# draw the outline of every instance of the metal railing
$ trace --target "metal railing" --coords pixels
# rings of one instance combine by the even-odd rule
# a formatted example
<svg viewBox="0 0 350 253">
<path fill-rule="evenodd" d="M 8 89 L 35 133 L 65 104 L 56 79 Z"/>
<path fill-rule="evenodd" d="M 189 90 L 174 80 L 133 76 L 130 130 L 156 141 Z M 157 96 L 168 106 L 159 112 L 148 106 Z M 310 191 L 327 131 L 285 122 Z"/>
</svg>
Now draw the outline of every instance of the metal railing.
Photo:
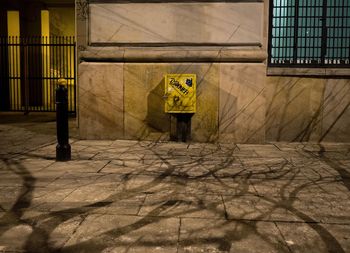
<svg viewBox="0 0 350 253">
<path fill-rule="evenodd" d="M 38 36 L 36 37 L 19 37 L 12 36 L 8 37 L 0 37 L 0 111 L 22 111 L 26 112 L 35 111 L 56 111 L 55 98 L 55 90 L 58 79 L 63 78 L 67 80 L 68 98 L 68 111 L 74 113 L 76 110 L 76 77 L 75 40 L 73 36 L 47 37 Z"/>
</svg>

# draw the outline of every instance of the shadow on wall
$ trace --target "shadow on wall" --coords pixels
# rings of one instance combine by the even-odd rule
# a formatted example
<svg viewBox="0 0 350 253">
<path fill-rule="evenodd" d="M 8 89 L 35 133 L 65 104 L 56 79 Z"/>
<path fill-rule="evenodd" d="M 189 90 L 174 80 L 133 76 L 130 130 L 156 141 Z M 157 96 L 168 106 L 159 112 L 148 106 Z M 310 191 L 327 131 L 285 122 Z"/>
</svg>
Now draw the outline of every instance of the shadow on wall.
<svg viewBox="0 0 350 253">
<path fill-rule="evenodd" d="M 164 82 L 165 82 L 164 78 L 163 78 L 154 89 L 149 92 L 147 99 L 147 109 L 146 124 L 151 128 L 151 132 L 155 132 L 168 133 L 170 132 L 170 114 L 165 113 L 164 110 L 164 106 L 165 100 L 164 102 L 163 96 L 165 92 Z"/>
<path fill-rule="evenodd" d="M 219 95 L 219 68 L 217 64 L 208 64 L 203 66 L 199 65 L 195 65 L 187 66 L 185 73 L 192 73 L 196 74 L 197 78 L 197 86 L 196 113 L 194 113 L 191 119 L 191 139 L 195 141 L 202 142 L 216 142 L 218 138 L 218 131 Z"/>
<path fill-rule="evenodd" d="M 235 142 L 240 143 L 259 143 L 264 142 L 265 121 L 260 120 L 264 111 L 260 104 L 260 101 L 262 96 L 263 89 L 251 98 L 244 102 L 240 101 L 239 100 L 240 93 L 235 95 L 220 88 L 220 98 L 219 123 L 219 135 L 220 137 L 219 141 L 225 143 Z"/>
<path fill-rule="evenodd" d="M 236 124 L 238 107 L 237 104 L 237 97 L 230 93 L 225 91 L 224 89 L 220 89 L 219 91 L 220 95 L 220 100 L 218 120 L 220 142 L 235 142 L 237 138 L 236 135 L 235 130 L 237 130 L 237 122 Z"/>
<path fill-rule="evenodd" d="M 263 143 L 265 140 L 265 99 L 264 92 L 265 88 L 263 83 L 258 83 L 252 88 L 248 87 L 249 83 L 242 84 L 236 81 L 236 83 L 229 83 L 225 84 L 225 87 L 220 87 L 219 94 L 220 98 L 219 103 L 219 117 L 218 121 L 219 129 L 219 141 L 225 143 L 229 142 L 246 143 Z"/>
<path fill-rule="evenodd" d="M 268 141 L 296 141 L 300 142 L 311 141 L 315 141 L 319 142 L 326 141 L 336 141 L 345 142 L 349 141 L 349 137 L 345 129 L 348 129 L 349 123 L 349 89 L 347 80 L 305 78 L 270 78 L 269 91 L 266 112 L 266 125 L 267 123 L 266 133 Z"/>
<path fill-rule="evenodd" d="M 316 123 L 319 122 L 320 104 L 323 93 L 323 88 L 317 81 L 299 78 L 282 79 L 278 78 L 270 83 L 269 95 L 267 96 L 270 100 L 267 104 L 266 117 L 267 127 L 266 131 L 268 140 L 281 141 L 308 141 L 314 139 L 319 133 L 319 125 Z"/>
</svg>

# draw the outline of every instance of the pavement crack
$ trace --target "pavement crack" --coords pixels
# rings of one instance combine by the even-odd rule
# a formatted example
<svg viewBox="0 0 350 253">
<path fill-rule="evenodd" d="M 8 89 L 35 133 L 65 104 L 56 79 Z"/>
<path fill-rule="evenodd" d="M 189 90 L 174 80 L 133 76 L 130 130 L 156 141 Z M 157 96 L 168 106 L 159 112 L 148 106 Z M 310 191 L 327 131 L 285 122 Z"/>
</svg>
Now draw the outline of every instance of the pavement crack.
<svg viewBox="0 0 350 253">
<path fill-rule="evenodd" d="M 235 143 L 235 148 L 232 150 L 235 150 L 237 148 L 238 151 L 240 151 L 240 149 L 238 145 L 236 144 Z"/>
<path fill-rule="evenodd" d="M 100 152 L 98 152 L 89 158 L 87 159 L 89 160 L 93 160 L 96 156 L 100 154 Z"/>
<path fill-rule="evenodd" d="M 180 242 L 181 227 L 182 225 L 182 218 L 179 218 L 179 226 L 178 231 L 177 246 L 177 251 L 176 252 L 178 253 L 179 252 Z"/>
<path fill-rule="evenodd" d="M 78 229 L 86 219 L 88 215 L 80 215 L 81 219 L 81 220 L 74 230 L 73 229 L 72 236 L 76 233 Z"/>
<path fill-rule="evenodd" d="M 78 224 L 74 229 L 72 232 L 71 236 L 67 238 L 59 249 L 58 251 L 61 252 L 64 248 L 67 243 L 75 234 L 79 228 L 86 219 L 88 215 L 80 215 L 81 219 Z"/>
<path fill-rule="evenodd" d="M 256 196 L 260 196 L 260 195 L 254 184 L 252 180 L 248 179 L 247 181 L 252 187 L 256 195 Z"/>
<path fill-rule="evenodd" d="M 280 151 L 282 151 L 280 147 L 278 147 L 278 144 L 277 146 L 274 142 L 273 145 L 275 147 Z"/>
<path fill-rule="evenodd" d="M 279 232 L 284 242 L 284 245 L 287 247 L 288 251 L 292 253 L 293 252 L 291 248 L 289 246 L 285 237 L 275 221 L 273 222 L 275 226 Z"/>
<path fill-rule="evenodd" d="M 64 172 L 63 174 L 56 177 L 53 177 L 55 178 L 44 187 L 50 187 L 52 183 L 53 184 L 54 183 L 61 178 L 62 178 L 68 174 L 70 173 L 68 172 Z"/>
<path fill-rule="evenodd" d="M 109 161 L 96 172 L 99 173 L 105 168 L 105 167 L 111 163 L 111 161 Z"/>
<path fill-rule="evenodd" d="M 38 172 L 41 172 L 46 170 L 51 166 L 57 162 L 55 161 L 53 161 L 53 162 L 42 168 L 43 169 L 38 170 Z"/>
<path fill-rule="evenodd" d="M 146 193 L 143 199 L 141 204 L 140 204 L 136 215 L 140 215 L 139 214 L 143 206 L 148 195 L 148 193 Z"/>
<path fill-rule="evenodd" d="M 229 219 L 226 207 L 223 196 L 220 194 L 220 195 L 224 209 L 224 215 L 226 220 L 230 220 Z"/>
</svg>

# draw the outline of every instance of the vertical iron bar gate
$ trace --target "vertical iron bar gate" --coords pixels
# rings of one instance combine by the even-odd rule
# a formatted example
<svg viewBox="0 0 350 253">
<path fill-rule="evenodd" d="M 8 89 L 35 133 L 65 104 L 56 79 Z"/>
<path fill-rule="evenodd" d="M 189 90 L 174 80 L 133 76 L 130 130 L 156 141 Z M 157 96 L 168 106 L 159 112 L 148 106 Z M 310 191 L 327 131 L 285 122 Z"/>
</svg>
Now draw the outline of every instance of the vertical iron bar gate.
<svg viewBox="0 0 350 253">
<path fill-rule="evenodd" d="M 67 80 L 68 98 L 68 109 L 70 113 L 75 113 L 76 109 L 76 74 L 75 51 L 75 40 L 73 36 L 45 37 L 41 36 L 33 37 L 0 37 L 0 111 L 21 111 L 28 112 L 32 111 L 47 112 L 56 110 L 55 99 L 55 90 L 58 79 L 63 78 Z"/>
</svg>

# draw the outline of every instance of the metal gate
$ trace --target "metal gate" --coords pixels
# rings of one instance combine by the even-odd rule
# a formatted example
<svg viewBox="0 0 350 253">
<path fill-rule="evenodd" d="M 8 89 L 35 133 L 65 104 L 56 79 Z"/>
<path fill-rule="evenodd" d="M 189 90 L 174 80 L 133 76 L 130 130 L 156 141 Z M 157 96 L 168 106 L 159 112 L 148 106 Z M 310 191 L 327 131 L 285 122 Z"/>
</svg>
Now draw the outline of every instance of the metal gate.
<svg viewBox="0 0 350 253">
<path fill-rule="evenodd" d="M 22 111 L 26 112 L 37 111 L 42 112 L 55 111 L 56 107 L 55 102 L 55 90 L 58 79 L 63 78 L 67 80 L 68 98 L 68 110 L 73 114 L 76 110 L 76 96 L 75 41 L 73 36 L 61 37 L 10 37 L 0 37 L 0 111 Z"/>
</svg>

